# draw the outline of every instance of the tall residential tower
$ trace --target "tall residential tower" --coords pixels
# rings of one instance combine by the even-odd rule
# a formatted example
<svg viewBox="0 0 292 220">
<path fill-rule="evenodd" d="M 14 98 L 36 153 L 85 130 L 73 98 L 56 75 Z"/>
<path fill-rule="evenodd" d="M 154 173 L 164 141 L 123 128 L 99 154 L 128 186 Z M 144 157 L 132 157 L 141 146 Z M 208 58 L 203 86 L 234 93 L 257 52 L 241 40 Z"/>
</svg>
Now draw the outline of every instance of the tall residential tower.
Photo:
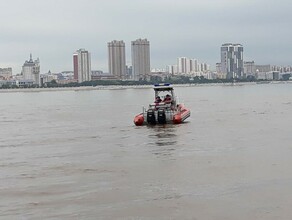
<svg viewBox="0 0 292 220">
<path fill-rule="evenodd" d="M 74 75 L 74 79 L 78 81 L 80 83 L 86 81 L 91 81 L 91 57 L 89 52 L 84 49 L 78 49 L 73 55 L 73 61 Z"/>
<path fill-rule="evenodd" d="M 190 59 L 186 57 L 180 57 L 178 58 L 177 59 L 177 63 L 178 73 L 181 74 L 185 74 L 190 72 Z"/>
<path fill-rule="evenodd" d="M 226 43 L 221 46 L 221 67 L 222 73 L 226 74 L 226 78 L 228 79 L 237 78 L 242 78 L 243 76 L 244 67 L 243 62 L 243 46 L 240 44 L 236 44 Z"/>
<path fill-rule="evenodd" d="M 145 79 L 150 72 L 150 44 L 148 40 L 146 39 L 138 39 L 136 40 L 131 42 L 132 57 L 133 77 L 134 80 Z"/>
<path fill-rule="evenodd" d="M 125 79 L 126 73 L 126 62 L 125 47 L 125 43 L 122 41 L 118 41 L 114 40 L 114 41 L 108 43 L 108 51 L 109 73 L 112 75 L 118 78 L 119 79 Z"/>
</svg>

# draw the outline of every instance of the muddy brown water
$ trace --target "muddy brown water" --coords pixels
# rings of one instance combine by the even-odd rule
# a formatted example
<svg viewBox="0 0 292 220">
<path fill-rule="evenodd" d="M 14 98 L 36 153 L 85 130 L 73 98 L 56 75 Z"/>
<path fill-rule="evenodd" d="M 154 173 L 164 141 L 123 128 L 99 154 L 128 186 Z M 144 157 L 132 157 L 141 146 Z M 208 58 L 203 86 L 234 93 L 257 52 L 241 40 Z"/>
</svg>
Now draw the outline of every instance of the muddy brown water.
<svg viewBox="0 0 292 220">
<path fill-rule="evenodd" d="M 179 87 L 176 92 L 185 105 L 191 109 L 191 116 L 185 124 L 148 127 L 134 127 L 132 118 L 154 98 L 152 89 L 139 89 L 47 92 L 29 93 L 0 93 L 0 219 L 194 219 L 205 220 L 288 219 L 292 219 L 292 134 L 292 84 L 266 85 Z"/>
</svg>

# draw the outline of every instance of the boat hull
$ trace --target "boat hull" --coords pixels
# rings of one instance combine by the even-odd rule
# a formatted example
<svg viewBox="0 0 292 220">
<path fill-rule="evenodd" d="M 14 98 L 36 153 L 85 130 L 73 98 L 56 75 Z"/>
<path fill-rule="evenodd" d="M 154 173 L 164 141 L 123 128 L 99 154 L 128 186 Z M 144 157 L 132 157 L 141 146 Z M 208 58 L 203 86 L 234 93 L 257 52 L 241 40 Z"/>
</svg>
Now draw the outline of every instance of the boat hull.
<svg viewBox="0 0 292 220">
<path fill-rule="evenodd" d="M 173 116 L 173 123 L 175 124 L 179 124 L 186 120 L 189 116 L 190 118 L 190 110 L 186 108 L 182 105 L 179 106 L 180 110 L 178 113 Z"/>
<path fill-rule="evenodd" d="M 178 105 L 178 110 L 173 110 L 165 111 L 164 113 L 164 117 L 165 118 L 161 119 L 161 114 L 159 111 L 155 111 L 153 112 L 154 116 L 154 120 L 149 121 L 149 119 L 147 122 L 147 112 L 141 113 L 135 116 L 134 120 L 134 124 L 137 126 L 140 126 L 149 124 L 153 125 L 158 124 L 178 124 L 183 123 L 189 116 L 190 118 L 190 110 L 186 108 L 182 105 Z"/>
</svg>

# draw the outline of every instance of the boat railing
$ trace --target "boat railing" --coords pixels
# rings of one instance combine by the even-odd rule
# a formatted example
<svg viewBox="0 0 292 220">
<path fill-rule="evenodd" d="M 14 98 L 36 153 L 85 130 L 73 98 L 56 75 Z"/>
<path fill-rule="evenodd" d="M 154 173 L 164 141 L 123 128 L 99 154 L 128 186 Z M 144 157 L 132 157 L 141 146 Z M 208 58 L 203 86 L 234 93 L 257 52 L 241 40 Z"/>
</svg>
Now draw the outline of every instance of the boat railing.
<svg viewBox="0 0 292 220">
<path fill-rule="evenodd" d="M 158 109 L 163 108 L 164 109 L 171 108 L 171 104 L 169 103 L 170 104 L 160 103 L 152 103 L 154 104 L 150 104 L 149 107 L 152 108 Z"/>
</svg>

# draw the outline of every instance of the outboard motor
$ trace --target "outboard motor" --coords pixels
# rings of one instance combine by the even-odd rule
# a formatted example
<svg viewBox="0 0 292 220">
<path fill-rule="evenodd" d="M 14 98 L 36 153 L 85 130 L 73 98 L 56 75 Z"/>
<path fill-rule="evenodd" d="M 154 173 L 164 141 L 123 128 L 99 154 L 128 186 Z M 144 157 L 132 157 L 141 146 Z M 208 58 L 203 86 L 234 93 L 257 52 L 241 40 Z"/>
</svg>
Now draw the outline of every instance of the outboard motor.
<svg viewBox="0 0 292 220">
<path fill-rule="evenodd" d="M 163 109 L 159 109 L 158 112 L 158 123 L 161 124 L 166 124 L 166 117 L 165 110 Z"/>
<path fill-rule="evenodd" d="M 155 113 L 153 109 L 149 109 L 147 112 L 147 120 L 148 124 L 150 124 L 155 125 L 156 123 Z"/>
</svg>

